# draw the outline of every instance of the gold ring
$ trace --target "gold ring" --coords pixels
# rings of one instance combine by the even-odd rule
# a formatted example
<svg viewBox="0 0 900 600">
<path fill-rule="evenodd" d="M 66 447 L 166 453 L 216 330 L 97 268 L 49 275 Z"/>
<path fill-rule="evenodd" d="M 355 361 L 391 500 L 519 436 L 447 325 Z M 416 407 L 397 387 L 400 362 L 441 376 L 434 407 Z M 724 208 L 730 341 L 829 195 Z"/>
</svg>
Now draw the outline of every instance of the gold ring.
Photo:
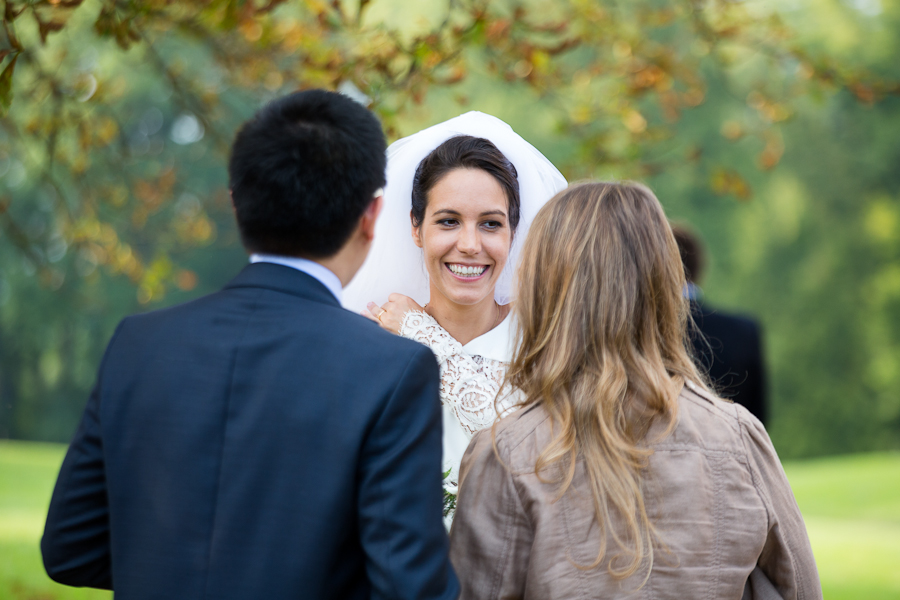
<svg viewBox="0 0 900 600">
<path fill-rule="evenodd" d="M 380 322 L 381 322 L 381 317 L 387 312 L 386 310 L 382 308 L 382 312 L 375 318 Z"/>
</svg>

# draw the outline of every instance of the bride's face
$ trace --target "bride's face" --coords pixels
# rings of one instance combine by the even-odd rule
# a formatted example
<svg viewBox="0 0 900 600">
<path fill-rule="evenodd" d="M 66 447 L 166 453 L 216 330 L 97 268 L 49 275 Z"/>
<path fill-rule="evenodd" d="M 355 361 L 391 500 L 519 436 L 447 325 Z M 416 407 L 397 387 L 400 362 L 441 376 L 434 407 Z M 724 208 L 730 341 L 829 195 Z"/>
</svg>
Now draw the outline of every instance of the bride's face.
<svg viewBox="0 0 900 600">
<path fill-rule="evenodd" d="M 419 227 L 413 227 L 413 238 L 416 245 L 423 249 L 425 262 L 430 277 L 433 303 L 436 292 L 455 304 L 473 305 L 483 301 L 493 301 L 494 288 L 507 260 L 512 240 L 512 232 L 509 225 L 507 197 L 499 182 L 487 172 L 479 169 L 455 169 L 444 176 L 427 194 L 427 204 L 424 217 Z"/>
</svg>

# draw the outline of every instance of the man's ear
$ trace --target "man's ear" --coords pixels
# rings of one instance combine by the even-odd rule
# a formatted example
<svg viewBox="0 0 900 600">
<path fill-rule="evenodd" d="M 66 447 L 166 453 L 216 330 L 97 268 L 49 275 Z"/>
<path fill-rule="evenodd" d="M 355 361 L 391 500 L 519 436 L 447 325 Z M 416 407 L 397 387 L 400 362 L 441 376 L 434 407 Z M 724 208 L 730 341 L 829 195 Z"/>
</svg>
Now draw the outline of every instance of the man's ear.
<svg viewBox="0 0 900 600">
<path fill-rule="evenodd" d="M 412 231 L 412 238 L 414 242 L 417 247 L 421 248 L 423 247 L 420 236 L 420 226 L 416 226 L 414 223 L 412 211 L 410 211 L 410 216 Z"/>
<path fill-rule="evenodd" d="M 380 195 L 373 199 L 373 200 L 364 212 L 361 219 L 360 226 L 364 239 L 368 242 L 372 241 L 374 237 L 375 224 L 383 206 L 383 195 Z"/>
</svg>

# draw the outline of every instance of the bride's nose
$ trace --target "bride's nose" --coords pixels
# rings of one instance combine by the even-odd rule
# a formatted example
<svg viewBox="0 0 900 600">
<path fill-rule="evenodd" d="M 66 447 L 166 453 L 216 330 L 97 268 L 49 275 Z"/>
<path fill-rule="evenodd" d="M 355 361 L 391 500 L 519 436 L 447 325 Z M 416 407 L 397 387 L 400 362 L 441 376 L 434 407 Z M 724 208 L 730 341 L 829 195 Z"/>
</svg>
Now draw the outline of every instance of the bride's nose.
<svg viewBox="0 0 900 600">
<path fill-rule="evenodd" d="M 481 249 L 480 235 L 476 227 L 463 227 L 460 230 L 457 240 L 457 248 L 461 253 L 473 255 L 479 253 Z"/>
</svg>

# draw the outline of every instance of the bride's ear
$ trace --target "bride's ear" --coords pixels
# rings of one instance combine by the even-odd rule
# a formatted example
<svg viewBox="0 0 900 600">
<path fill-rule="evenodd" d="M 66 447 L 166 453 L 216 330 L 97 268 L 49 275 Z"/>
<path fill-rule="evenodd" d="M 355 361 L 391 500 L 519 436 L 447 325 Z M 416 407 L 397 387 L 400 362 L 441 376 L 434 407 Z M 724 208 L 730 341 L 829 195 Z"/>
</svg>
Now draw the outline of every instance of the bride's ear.
<svg viewBox="0 0 900 600">
<path fill-rule="evenodd" d="M 417 247 L 422 248 L 423 246 L 420 236 L 420 226 L 415 226 L 412 211 L 410 211 L 411 232 L 413 241 Z"/>
</svg>

